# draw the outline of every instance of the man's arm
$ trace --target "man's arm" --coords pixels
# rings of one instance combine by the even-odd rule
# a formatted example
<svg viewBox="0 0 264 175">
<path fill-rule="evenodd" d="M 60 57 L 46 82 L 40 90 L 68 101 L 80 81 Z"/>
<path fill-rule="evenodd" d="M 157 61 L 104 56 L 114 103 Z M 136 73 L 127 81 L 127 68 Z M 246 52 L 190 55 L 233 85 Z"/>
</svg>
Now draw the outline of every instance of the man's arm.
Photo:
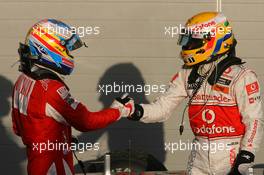
<svg viewBox="0 0 264 175">
<path fill-rule="evenodd" d="M 255 74 L 255 73 L 247 69 L 238 80 L 235 85 L 235 90 L 234 90 L 239 109 L 242 116 L 242 121 L 245 125 L 245 134 L 242 140 L 240 147 L 240 151 L 237 156 L 233 166 L 229 174 L 231 175 L 235 174 L 239 175 L 248 173 L 248 169 L 253 163 L 255 158 L 255 154 L 259 147 L 261 143 L 261 139 L 263 136 L 263 129 L 264 123 L 263 116 L 262 103 L 260 94 L 260 90 L 259 83 Z"/>
<path fill-rule="evenodd" d="M 246 126 L 245 130 L 245 134 L 241 143 L 241 150 L 245 150 L 253 153 L 254 154 L 258 148 L 261 142 L 261 138 L 263 137 L 263 131 L 264 121 L 263 114 L 262 103 L 259 84 L 255 73 L 249 70 L 246 70 L 240 77 L 235 86 L 235 90 L 236 98 L 238 104 L 239 110 L 242 116 L 242 121 L 245 125 Z"/>
<path fill-rule="evenodd" d="M 77 130 L 85 132 L 86 131 L 98 129 L 103 128 L 116 121 L 120 118 L 120 110 L 114 108 L 110 108 L 102 110 L 98 112 L 90 112 L 84 105 L 73 98 L 68 90 L 65 86 L 61 85 L 54 88 L 48 93 L 48 97 L 47 103 L 45 108 L 47 116 L 53 117 L 56 121 L 73 126 Z"/>
<path fill-rule="evenodd" d="M 154 102 L 147 104 L 135 105 L 136 108 L 134 113 L 131 117 L 135 119 L 135 120 L 139 120 L 145 123 L 149 123 L 160 122 L 164 121 L 168 119 L 172 112 L 183 99 L 187 97 L 187 94 L 185 86 L 185 70 L 182 70 L 174 76 L 170 83 L 168 88 L 165 93 L 160 96 L 154 100 Z"/>
</svg>

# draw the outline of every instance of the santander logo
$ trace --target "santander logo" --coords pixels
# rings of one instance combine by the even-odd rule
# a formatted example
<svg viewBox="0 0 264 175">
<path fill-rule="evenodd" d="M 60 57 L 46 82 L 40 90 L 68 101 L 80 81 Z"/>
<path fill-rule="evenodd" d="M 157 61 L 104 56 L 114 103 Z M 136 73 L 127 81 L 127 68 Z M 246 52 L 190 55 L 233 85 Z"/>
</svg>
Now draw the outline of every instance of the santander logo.
<svg viewBox="0 0 264 175">
<path fill-rule="evenodd" d="M 218 126 L 216 122 L 215 124 L 215 120 L 216 116 L 214 111 L 210 109 L 205 109 L 202 113 L 202 121 L 206 122 L 200 127 L 194 127 L 193 129 L 195 134 L 196 133 L 198 135 L 209 134 L 207 135 L 218 134 L 224 134 L 235 133 L 236 131 L 234 127 L 230 126 Z"/>
</svg>

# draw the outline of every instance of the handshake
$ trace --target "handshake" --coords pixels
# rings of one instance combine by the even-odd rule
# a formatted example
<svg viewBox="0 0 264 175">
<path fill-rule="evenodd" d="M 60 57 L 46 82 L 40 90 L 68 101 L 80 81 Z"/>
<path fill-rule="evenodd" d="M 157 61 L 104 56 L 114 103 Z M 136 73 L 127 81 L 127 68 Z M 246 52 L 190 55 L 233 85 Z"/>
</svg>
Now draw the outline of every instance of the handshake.
<svg viewBox="0 0 264 175">
<path fill-rule="evenodd" d="M 120 115 L 119 120 L 122 117 L 124 117 L 130 120 L 138 121 L 142 118 L 144 111 L 142 106 L 138 104 L 135 104 L 133 99 L 126 93 L 121 97 L 116 98 L 112 104 L 110 108 L 118 109 L 120 113 Z"/>
</svg>

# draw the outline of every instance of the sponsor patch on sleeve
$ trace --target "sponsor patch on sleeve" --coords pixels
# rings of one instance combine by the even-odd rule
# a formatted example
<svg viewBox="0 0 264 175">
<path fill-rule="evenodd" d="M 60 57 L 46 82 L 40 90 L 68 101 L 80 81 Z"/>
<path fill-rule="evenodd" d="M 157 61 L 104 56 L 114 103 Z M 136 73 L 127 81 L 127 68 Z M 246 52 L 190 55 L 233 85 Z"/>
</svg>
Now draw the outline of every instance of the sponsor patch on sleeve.
<svg viewBox="0 0 264 175">
<path fill-rule="evenodd" d="M 69 93 L 68 89 L 64 86 L 63 86 L 58 89 L 57 90 L 58 95 L 59 94 L 62 99 L 65 99 L 67 97 Z"/>
<path fill-rule="evenodd" d="M 253 127 L 252 131 L 251 129 L 251 134 L 248 140 L 248 146 L 251 147 L 253 146 L 253 143 L 257 132 L 258 126 L 258 120 L 254 120 Z"/>
<path fill-rule="evenodd" d="M 255 82 L 254 82 L 250 84 L 246 85 L 246 90 L 248 95 L 251 95 L 255 93 L 259 92 L 259 85 L 257 81 Z"/>
<path fill-rule="evenodd" d="M 73 98 L 69 93 L 65 100 L 74 110 L 76 109 L 79 103 L 78 101 Z"/>
<path fill-rule="evenodd" d="M 63 100 L 65 100 L 67 104 L 68 104 L 75 110 L 77 107 L 79 103 L 79 102 L 72 97 L 68 90 L 65 86 L 60 87 L 57 91 L 57 92 Z"/>
<path fill-rule="evenodd" d="M 252 104 L 256 102 L 260 101 L 261 97 L 259 96 L 255 96 L 257 97 L 250 97 L 249 99 L 249 103 Z"/>
</svg>

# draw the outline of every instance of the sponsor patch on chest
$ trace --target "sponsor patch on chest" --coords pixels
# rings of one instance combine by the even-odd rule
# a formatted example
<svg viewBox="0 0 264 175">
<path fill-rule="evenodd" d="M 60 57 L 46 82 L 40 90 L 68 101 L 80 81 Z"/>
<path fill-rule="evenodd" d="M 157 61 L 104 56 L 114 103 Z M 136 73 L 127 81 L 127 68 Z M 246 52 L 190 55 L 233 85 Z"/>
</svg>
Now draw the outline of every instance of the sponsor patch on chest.
<svg viewBox="0 0 264 175">
<path fill-rule="evenodd" d="M 229 94 L 230 90 L 230 85 L 232 81 L 229 79 L 222 77 L 220 77 L 216 84 L 212 86 L 212 89 L 216 91 L 223 92 L 221 93 Z"/>
<path fill-rule="evenodd" d="M 229 94 L 230 88 L 228 87 L 216 84 L 212 86 L 212 89 L 216 91 L 223 92 L 221 93 Z"/>
<path fill-rule="evenodd" d="M 217 84 L 226 85 L 224 86 L 229 86 L 231 84 L 231 80 L 226 78 L 220 77 L 218 81 L 217 80 Z"/>
</svg>

